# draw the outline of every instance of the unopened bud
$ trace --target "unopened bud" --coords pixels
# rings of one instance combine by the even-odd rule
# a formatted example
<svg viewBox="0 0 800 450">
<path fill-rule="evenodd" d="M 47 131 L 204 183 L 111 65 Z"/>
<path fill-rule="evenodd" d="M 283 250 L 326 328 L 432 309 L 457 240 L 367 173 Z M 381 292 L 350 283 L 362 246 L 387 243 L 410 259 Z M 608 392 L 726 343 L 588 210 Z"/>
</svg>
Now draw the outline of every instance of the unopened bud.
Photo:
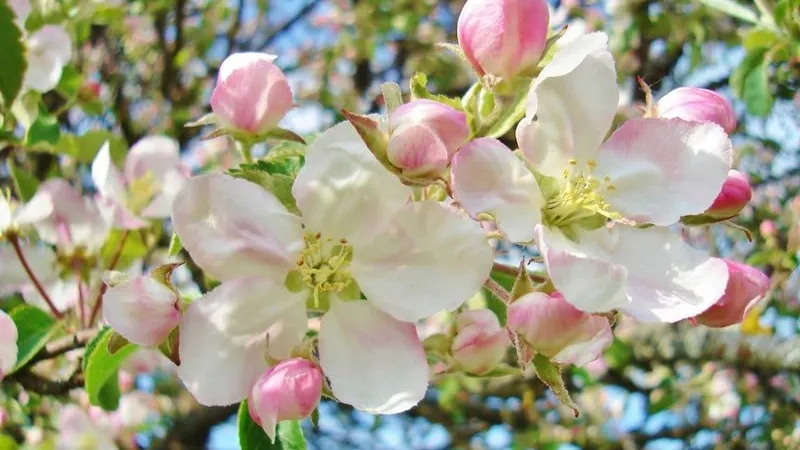
<svg viewBox="0 0 800 450">
<path fill-rule="evenodd" d="M 588 314 L 577 309 L 567 302 L 559 292 L 549 295 L 539 292 L 532 292 L 521 297 L 508 307 L 508 327 L 520 336 L 533 352 L 547 356 L 553 362 L 560 364 L 572 364 L 582 366 L 599 357 L 605 349 L 611 344 L 613 337 L 609 323 L 605 317 Z"/>
<path fill-rule="evenodd" d="M 459 17 L 457 28 L 458 42 L 466 57 L 478 75 L 482 77 L 487 74 L 508 79 L 536 66 L 542 55 L 546 44 L 549 22 L 549 10 L 545 0 L 468 0 L 464 6 Z"/>
<path fill-rule="evenodd" d="M 399 106 L 390 116 L 391 135 L 388 142 L 387 157 L 389 163 L 402 171 L 404 175 L 412 177 L 441 174 L 449 164 L 451 158 L 469 136 L 470 130 L 465 113 L 438 102 L 426 99 L 419 99 Z"/>
<path fill-rule="evenodd" d="M 264 134 L 276 126 L 278 122 L 291 108 L 293 103 L 291 89 L 284 74 L 273 62 L 277 56 L 262 53 L 246 52 L 230 54 L 221 64 L 217 83 L 211 95 L 210 104 L 219 124 L 223 128 L 255 135 Z"/>
<path fill-rule="evenodd" d="M 712 204 L 704 213 L 696 215 L 685 216 L 681 218 L 681 222 L 688 225 L 701 225 L 719 222 L 730 219 L 735 216 L 745 207 L 752 197 L 752 189 L 746 176 L 740 172 L 734 170 L 730 170 L 727 177 L 724 182 L 721 190 Z"/>
<path fill-rule="evenodd" d="M 303 358 L 292 358 L 281 362 L 267 370 L 256 382 L 248 399 L 248 407 L 252 419 L 263 428 L 266 434 L 274 441 L 277 423 L 286 420 L 300 420 L 310 415 L 316 407 L 321 399 L 323 376 L 319 366 Z"/>
<path fill-rule="evenodd" d="M 466 372 L 478 375 L 484 374 L 495 368 L 503 359 L 510 344 L 507 333 L 500 324 L 496 316 L 491 310 L 471 310 L 460 313 L 455 320 L 456 333 L 451 348 L 452 355 L 461 368 Z"/>
<path fill-rule="evenodd" d="M 667 93 L 657 104 L 659 117 L 666 118 L 678 118 L 689 121 L 698 122 L 712 122 L 718 124 L 728 133 L 732 133 L 736 127 L 736 115 L 730 103 L 722 96 L 711 90 L 691 87 L 681 87 Z"/>
<path fill-rule="evenodd" d="M 767 219 L 761 222 L 759 226 L 759 232 L 763 237 L 768 238 L 776 236 L 778 232 L 778 230 L 775 224 L 772 220 Z"/>
<path fill-rule="evenodd" d="M 726 259 L 729 277 L 725 292 L 721 298 L 707 310 L 695 317 L 696 321 L 703 325 L 716 328 L 725 327 L 742 322 L 748 311 L 757 304 L 769 289 L 770 285 L 769 277 L 754 267 Z"/>
</svg>

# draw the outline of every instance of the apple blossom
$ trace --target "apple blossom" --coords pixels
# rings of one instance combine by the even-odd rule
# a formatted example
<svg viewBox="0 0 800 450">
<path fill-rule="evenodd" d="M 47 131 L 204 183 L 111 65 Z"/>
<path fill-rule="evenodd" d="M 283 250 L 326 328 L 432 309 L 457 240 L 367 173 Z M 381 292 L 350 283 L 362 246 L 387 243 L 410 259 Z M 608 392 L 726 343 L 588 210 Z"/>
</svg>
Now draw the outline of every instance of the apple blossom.
<svg viewBox="0 0 800 450">
<path fill-rule="evenodd" d="M 58 433 L 56 443 L 56 448 L 60 450 L 83 450 L 89 448 L 96 450 L 116 450 L 117 448 L 110 433 L 95 424 L 85 411 L 78 406 L 73 404 L 66 404 L 59 412 L 57 425 Z"/>
<path fill-rule="evenodd" d="M 31 202 L 49 202 L 54 206 L 47 216 L 34 222 L 33 225 L 42 241 L 53 244 L 58 248 L 67 251 L 73 251 L 80 248 L 90 253 L 98 251 L 104 243 L 110 229 L 109 224 L 94 201 L 88 198 L 82 197 L 78 190 L 62 179 L 50 179 L 40 185 Z"/>
<path fill-rule="evenodd" d="M 180 322 L 181 341 L 178 374 L 195 397 L 205 405 L 231 404 L 244 398 L 268 364 L 263 357 L 286 359 L 303 340 L 307 327 L 307 309 L 324 312 L 318 336 L 319 360 L 335 397 L 362 410 L 379 413 L 395 413 L 409 409 L 423 397 L 428 383 L 428 368 L 424 352 L 413 322 L 445 309 L 453 310 L 475 293 L 485 281 L 492 266 L 492 253 L 479 226 L 449 207 L 433 201 L 410 202 L 411 190 L 381 166 L 349 123 L 340 123 L 316 138 L 306 151 L 305 162 L 294 183 L 292 192 L 303 219 L 289 212 L 274 195 L 254 183 L 221 175 L 204 175 L 190 179 L 180 192 L 173 206 L 173 226 L 195 262 L 223 284 L 191 303 Z"/>
<path fill-rule="evenodd" d="M 763 221 L 759 225 L 759 232 L 763 237 L 768 238 L 776 236 L 778 233 L 778 229 L 774 222 L 774 221 L 768 219 Z"/>
<path fill-rule="evenodd" d="M 656 107 L 658 116 L 664 118 L 678 118 L 689 121 L 700 122 L 710 122 L 718 124 L 728 133 L 734 132 L 736 127 L 736 115 L 730 103 L 721 95 L 708 89 L 689 87 L 680 87 L 671 91 L 659 100 Z"/>
<path fill-rule="evenodd" d="M 770 280 L 768 276 L 754 267 L 730 260 L 724 259 L 729 274 L 728 281 L 724 294 L 710 307 L 695 317 L 696 322 L 711 327 L 724 327 L 741 323 L 746 315 L 764 296 L 770 288 Z"/>
<path fill-rule="evenodd" d="M 508 327 L 520 336 L 532 351 L 548 357 L 552 362 L 560 364 L 572 364 L 583 366 L 601 356 L 603 351 L 611 344 L 613 337 L 608 318 L 592 315 L 579 310 L 566 301 L 562 295 L 556 292 L 550 295 L 539 292 L 532 292 L 524 295 L 513 302 L 508 309 Z"/>
<path fill-rule="evenodd" d="M 111 157 L 109 144 L 106 142 L 96 156 L 92 165 L 92 178 L 101 196 L 100 202 L 108 211 L 115 228 L 134 229 L 150 226 L 144 218 L 160 219 L 168 217 L 176 194 L 189 174 L 189 170 L 180 160 L 178 143 L 174 139 L 163 136 L 146 136 L 133 145 L 126 157 L 123 176 L 114 165 Z"/>
<path fill-rule="evenodd" d="M 456 334 L 452 343 L 451 352 L 454 359 L 464 371 L 478 375 L 484 374 L 495 368 L 503 359 L 510 344 L 507 332 L 500 324 L 495 314 L 486 308 L 479 310 L 470 310 L 459 313 L 454 320 Z"/>
<path fill-rule="evenodd" d="M 449 164 L 452 156 L 466 141 L 471 133 L 465 113 L 438 102 L 426 99 L 418 99 L 402 105 L 390 114 L 389 119 L 391 131 L 387 148 L 387 159 L 394 166 L 398 168 L 406 175 L 413 176 L 440 175 Z"/>
<path fill-rule="evenodd" d="M 223 128 L 256 135 L 264 134 L 276 126 L 278 122 L 291 108 L 293 103 L 291 89 L 284 74 L 274 63 L 276 56 L 262 53 L 246 52 L 232 54 L 225 59 L 219 69 L 219 78 L 211 96 L 210 103 L 219 125 Z"/>
<path fill-rule="evenodd" d="M 24 78 L 24 87 L 44 93 L 54 89 L 60 80 L 64 66 L 69 62 L 72 50 L 71 38 L 63 26 L 49 24 L 44 26 L 29 36 L 25 36 L 25 22 L 31 11 L 31 3 L 27 0 L 14 0 L 8 3 L 16 15 L 15 20 L 26 39 L 27 53 L 27 67 Z"/>
<path fill-rule="evenodd" d="M 321 398 L 323 383 L 323 375 L 319 367 L 314 363 L 302 358 L 292 358 L 280 362 L 266 371 L 256 382 L 248 398 L 248 407 L 252 419 L 263 428 L 266 434 L 274 441 L 277 423 L 286 420 L 299 420 L 309 416 L 317 406 Z"/>
<path fill-rule="evenodd" d="M 465 55 L 477 74 L 481 77 L 486 74 L 504 78 L 511 78 L 527 70 L 534 68 L 543 54 L 547 39 L 549 16 L 548 4 L 543 0 L 468 0 L 460 13 L 457 28 L 458 42 Z"/>
<path fill-rule="evenodd" d="M 103 313 L 110 326 L 132 343 L 144 346 L 156 346 L 166 340 L 172 330 L 178 325 L 181 315 L 178 295 L 175 291 L 152 276 L 143 275 L 124 282 L 108 289 L 103 296 Z"/>
<path fill-rule="evenodd" d="M 5 312 L 0 310 L 0 380 L 13 369 L 17 361 L 18 348 L 17 345 L 18 333 L 16 325 L 10 316 Z"/>
</svg>

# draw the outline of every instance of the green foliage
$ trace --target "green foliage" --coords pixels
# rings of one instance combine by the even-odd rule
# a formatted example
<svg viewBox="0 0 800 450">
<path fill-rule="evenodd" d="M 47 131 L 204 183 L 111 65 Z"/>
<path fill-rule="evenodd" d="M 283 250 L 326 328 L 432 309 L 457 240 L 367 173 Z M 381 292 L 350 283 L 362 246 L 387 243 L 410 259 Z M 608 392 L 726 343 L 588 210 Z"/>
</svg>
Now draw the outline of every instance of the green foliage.
<svg viewBox="0 0 800 450">
<path fill-rule="evenodd" d="M 576 418 L 580 414 L 577 406 L 572 399 L 567 389 L 562 376 L 560 368 L 543 355 L 538 354 L 533 357 L 532 362 L 534 368 L 539 379 L 549 387 L 559 400 L 563 404 L 571 408 Z"/>
<path fill-rule="evenodd" d="M 7 0 L 0 0 L 0 55 L 2 55 L 2 65 L 0 65 L 0 95 L 7 107 L 13 104 L 21 89 L 27 67 L 25 55 L 26 49 L 22 39 L 22 33 L 15 21 L 15 15 L 9 5 Z"/>
<path fill-rule="evenodd" d="M 8 171 L 13 181 L 15 191 L 21 201 L 25 202 L 31 199 L 35 194 L 39 185 L 39 180 L 34 176 L 16 165 L 12 157 L 7 160 L 7 165 Z"/>
<path fill-rule="evenodd" d="M 616 338 L 615 338 L 604 354 L 606 362 L 610 368 L 620 369 L 626 367 L 630 362 L 633 356 L 632 350 L 628 344 Z"/>
<path fill-rule="evenodd" d="M 44 106 L 40 105 L 38 114 L 33 122 L 27 131 L 26 140 L 26 145 L 32 147 L 40 147 L 49 148 L 58 143 L 60 136 L 60 126 L 56 117 L 48 112 Z"/>
<path fill-rule="evenodd" d="M 177 233 L 173 232 L 173 233 L 170 239 L 170 243 L 168 249 L 168 256 L 174 256 L 178 254 L 183 249 L 182 244 L 180 238 Z"/>
<path fill-rule="evenodd" d="M 68 134 L 62 135 L 52 151 L 58 154 L 68 155 L 81 163 L 91 163 L 105 142 L 109 141 L 109 149 L 112 159 L 117 165 L 121 166 L 124 161 L 128 149 L 128 145 L 122 137 L 107 130 L 91 130 L 79 136 Z"/>
<path fill-rule="evenodd" d="M 26 364 L 55 336 L 61 332 L 61 324 L 54 319 L 50 314 L 36 307 L 29 305 L 19 305 L 10 312 L 10 316 L 17 326 L 18 336 L 17 342 L 18 350 L 17 362 L 12 372 L 17 370 Z"/>
<path fill-rule="evenodd" d="M 770 111 L 774 102 L 774 98 L 770 92 L 769 77 L 769 65 L 768 52 L 762 49 L 757 49 L 746 55 L 744 59 L 731 76 L 730 81 L 733 91 L 745 104 L 749 113 L 759 116 L 766 116 Z"/>
<path fill-rule="evenodd" d="M 294 213 L 300 213 L 291 192 L 292 186 L 297 174 L 304 163 L 304 148 L 298 144 L 287 142 L 271 150 L 265 159 L 252 164 L 242 164 L 236 169 L 231 169 L 228 173 L 232 176 L 250 181 L 259 185 L 271 192 L 290 211 Z"/>
<path fill-rule="evenodd" d="M 744 21 L 755 24 L 759 24 L 759 20 L 758 16 L 755 12 L 733 0 L 699 0 L 708 6 Z"/>
<path fill-rule="evenodd" d="M 100 252 L 100 257 L 105 267 L 109 267 L 118 252 L 120 253 L 116 263 L 115 268 L 119 270 L 128 266 L 134 261 L 141 258 L 147 254 L 149 247 L 145 241 L 147 237 L 144 231 L 129 231 L 114 229 L 110 233 L 103 246 Z"/>
<path fill-rule="evenodd" d="M 99 406 L 107 410 L 113 410 L 117 408 L 119 400 L 118 373 L 119 366 L 138 348 L 135 344 L 127 343 L 121 346 L 114 345 L 109 348 L 116 334 L 110 327 L 103 327 L 87 346 L 83 361 L 83 370 L 85 381 L 85 387 L 91 404 Z M 111 383 L 117 386 L 106 386 Z"/>
<path fill-rule="evenodd" d="M 419 72 L 410 79 L 410 89 L 413 99 L 430 99 L 447 105 L 457 110 L 462 111 L 464 110 L 461 100 L 457 98 L 452 98 L 442 95 L 430 93 L 427 88 L 428 77 L 425 73 Z"/>
<path fill-rule="evenodd" d="M 237 416 L 239 442 L 242 450 L 305 450 L 307 447 L 304 435 L 299 421 L 283 421 L 278 424 L 276 432 L 276 438 L 273 443 L 260 426 L 253 421 L 248 410 L 247 401 L 243 400 L 240 405 Z"/>
</svg>

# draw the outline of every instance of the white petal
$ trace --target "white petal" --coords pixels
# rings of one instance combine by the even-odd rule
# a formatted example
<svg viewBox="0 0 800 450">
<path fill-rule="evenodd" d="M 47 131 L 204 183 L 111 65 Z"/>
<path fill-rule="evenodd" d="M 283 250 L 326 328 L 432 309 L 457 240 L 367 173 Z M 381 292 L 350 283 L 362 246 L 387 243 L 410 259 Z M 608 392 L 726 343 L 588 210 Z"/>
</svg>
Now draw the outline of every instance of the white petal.
<svg viewBox="0 0 800 450">
<path fill-rule="evenodd" d="M 121 175 L 111 159 L 109 144 L 107 140 L 103 145 L 93 161 L 91 168 L 91 176 L 97 190 L 104 197 L 109 198 L 124 203 L 126 200 L 127 195 Z"/>
<path fill-rule="evenodd" d="M 353 246 L 352 272 L 365 296 L 377 306 L 397 319 L 405 321 L 416 321 L 442 310 L 452 311 L 477 292 L 488 277 L 493 263 L 493 252 L 485 237 L 485 233 L 477 223 L 459 214 L 454 210 L 433 200 L 409 204 L 398 212 L 387 229 L 383 230 L 373 241 Z"/>
<path fill-rule="evenodd" d="M 12 291 L 22 286 L 31 284 L 31 280 L 20 262 L 17 254 L 11 244 L 3 243 L 0 246 L 0 292 L 7 291 Z M 55 254 L 51 248 L 46 246 L 36 246 L 24 243 L 19 244 L 26 262 L 38 279 L 45 280 L 56 276 L 56 271 L 55 266 L 56 258 Z"/>
<path fill-rule="evenodd" d="M 103 314 L 109 325 L 124 337 L 133 343 L 144 346 L 157 346 L 167 338 L 169 334 L 177 325 L 180 318 L 179 301 L 177 293 L 150 276 L 140 276 L 122 283 L 107 290 L 103 296 Z"/>
<path fill-rule="evenodd" d="M 278 284 L 267 278 L 245 278 L 227 281 L 199 299 L 194 301 L 184 313 L 179 326 L 180 340 L 179 350 L 181 363 L 178 369 L 178 375 L 195 398 L 204 405 L 224 405 L 234 403 L 246 398 L 253 384 L 266 368 L 266 333 L 269 328 L 292 310 L 304 309 L 305 295 L 289 293 L 282 284 Z"/>
<path fill-rule="evenodd" d="M 473 140 L 458 151 L 452 161 L 452 187 L 455 199 L 473 218 L 480 213 L 492 213 L 497 220 L 499 228 L 514 242 L 529 242 L 533 237 L 534 226 L 541 221 L 542 196 L 534 176 L 522 161 L 504 145 L 497 140 L 484 138 Z"/>
<path fill-rule="evenodd" d="M 320 232 L 333 238 L 345 238 L 351 241 L 368 237 L 406 203 L 411 191 L 381 165 L 370 152 L 350 122 L 341 122 L 313 140 L 306 153 L 305 163 L 295 181 L 292 192 L 303 215 L 303 221 L 309 229 Z"/>
<path fill-rule="evenodd" d="M 681 239 L 680 235 L 665 228 L 654 227 L 641 230 L 625 227 L 619 227 L 619 240 L 611 255 L 615 262 L 625 266 L 629 272 L 628 291 L 631 303 L 622 310 L 642 322 L 675 322 L 697 315 L 712 306 L 724 293 L 728 277 L 728 271 L 724 260 L 712 258 L 705 252 L 692 248 Z"/>
<path fill-rule="evenodd" d="M 210 174 L 189 179 L 176 197 L 172 215 L 173 225 L 183 244 L 194 260 L 210 275 L 220 280 L 249 276 L 264 276 L 268 273 L 279 273 L 285 276 L 294 264 L 303 245 L 300 219 L 291 213 L 270 193 L 254 183 L 220 174 Z"/>
<path fill-rule="evenodd" d="M 556 288 L 568 302 L 578 309 L 589 313 L 604 312 L 623 307 L 630 302 L 625 293 L 627 275 L 626 268 L 605 257 L 613 243 L 614 235 L 604 230 L 582 233 L 580 237 L 580 243 L 575 243 L 559 232 L 539 225 L 536 230 L 536 242 L 547 268 L 547 272 Z"/>
<path fill-rule="evenodd" d="M 605 193 L 604 198 L 614 210 L 633 220 L 664 226 L 678 222 L 681 216 L 702 213 L 711 205 L 720 191 L 730 169 L 732 156 L 732 145 L 725 131 L 716 124 L 687 122 L 680 119 L 632 119 L 625 122 L 602 147 L 598 160 L 598 175 L 609 177 L 615 189 Z"/>
<path fill-rule="evenodd" d="M 18 334 L 16 325 L 9 315 L 3 311 L 0 311 L 0 379 L 11 371 L 16 363 L 18 354 L 18 349 L 17 344 Z"/>
<path fill-rule="evenodd" d="M 592 159 L 609 129 L 617 109 L 619 93 L 613 59 L 608 49 L 608 36 L 599 32 L 585 35 L 563 45 L 535 80 L 528 94 L 526 117 L 517 127 L 517 137 L 520 147 L 536 170 L 548 176 L 560 176 L 569 159 L 576 159 L 580 164 Z"/>
<path fill-rule="evenodd" d="M 27 39 L 28 50 L 28 67 L 25 74 L 24 85 L 40 92 L 46 92 L 56 87 L 61 77 L 63 67 L 70 59 L 72 47 L 70 36 L 62 26 L 56 25 L 46 25 Z"/>
<path fill-rule="evenodd" d="M 167 173 L 184 167 L 180 159 L 178 142 L 170 137 L 154 135 L 142 138 L 132 146 L 126 157 L 124 170 L 127 183 L 150 174 L 157 182 L 161 182 Z"/>
<path fill-rule="evenodd" d="M 428 367 L 424 351 L 413 324 L 400 322 L 364 301 L 341 302 L 335 301 L 327 314 L 323 317 L 319 337 L 319 350 L 321 366 L 325 375 L 329 379 L 333 393 L 338 400 L 366 412 L 381 414 L 392 414 L 405 411 L 416 405 L 424 396 L 428 382 Z"/>
<path fill-rule="evenodd" d="M 162 218 L 169 217 L 175 199 L 178 193 L 188 178 L 184 173 L 177 170 L 172 170 L 164 174 L 160 187 L 160 193 L 156 194 L 149 204 L 141 211 L 142 216 L 150 218 Z"/>
</svg>

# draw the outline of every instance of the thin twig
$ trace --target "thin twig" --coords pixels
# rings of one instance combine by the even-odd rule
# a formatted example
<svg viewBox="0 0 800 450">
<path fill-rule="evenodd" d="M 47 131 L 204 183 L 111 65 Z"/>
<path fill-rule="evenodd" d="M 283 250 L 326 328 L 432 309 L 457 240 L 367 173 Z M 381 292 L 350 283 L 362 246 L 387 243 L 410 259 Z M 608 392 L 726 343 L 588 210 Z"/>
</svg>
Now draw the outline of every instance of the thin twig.
<svg viewBox="0 0 800 450">
<path fill-rule="evenodd" d="M 21 264 L 29 278 L 50 309 L 53 314 L 56 318 L 60 319 L 63 315 L 58 310 L 31 268 L 26 259 L 19 243 L 18 237 L 13 235 L 8 237 L 9 242 L 10 241 Z"/>
<path fill-rule="evenodd" d="M 79 323 L 81 327 L 86 326 L 85 319 L 86 321 L 86 311 L 85 298 L 82 287 L 82 283 L 83 281 L 80 272 L 76 270 L 78 297 L 79 319 Z"/>
<path fill-rule="evenodd" d="M 488 278 L 484 283 L 484 287 L 505 304 L 507 305 L 511 303 L 511 294 L 504 288 L 492 278 Z"/>
<path fill-rule="evenodd" d="M 102 282 L 99 291 L 94 303 L 90 317 L 87 325 L 90 326 L 95 322 L 101 306 L 103 296 L 107 289 L 107 285 Z M 120 258 L 126 241 L 129 235 L 129 230 L 125 230 L 120 239 L 120 242 L 111 260 L 107 269 L 109 271 L 114 270 Z"/>
<path fill-rule="evenodd" d="M 95 329 L 87 329 L 48 343 L 44 348 L 32 358 L 26 366 L 31 366 L 41 361 L 51 359 L 73 350 L 84 347 L 91 339 L 95 337 L 98 331 Z"/>
</svg>

